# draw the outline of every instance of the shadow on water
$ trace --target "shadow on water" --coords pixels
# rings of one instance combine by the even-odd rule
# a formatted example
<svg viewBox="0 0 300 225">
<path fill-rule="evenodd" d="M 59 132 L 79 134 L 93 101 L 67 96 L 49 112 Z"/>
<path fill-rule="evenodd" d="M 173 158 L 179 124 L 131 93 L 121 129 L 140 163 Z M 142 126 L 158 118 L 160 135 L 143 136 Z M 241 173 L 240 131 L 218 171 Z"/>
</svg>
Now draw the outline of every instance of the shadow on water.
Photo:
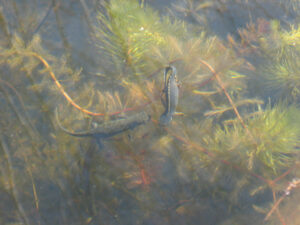
<svg viewBox="0 0 300 225">
<path fill-rule="evenodd" d="M 203 224 L 207 225 L 264 224 L 297 225 L 300 218 L 298 203 L 300 182 L 299 177 L 300 118 L 299 99 L 300 94 L 299 61 L 300 32 L 299 25 L 299 2 L 295 0 L 281 1 L 214 0 L 210 1 L 105 0 L 50 0 L 1 0 L 0 5 L 0 124 L 0 197 L 0 224 L 144 224 Z"/>
</svg>

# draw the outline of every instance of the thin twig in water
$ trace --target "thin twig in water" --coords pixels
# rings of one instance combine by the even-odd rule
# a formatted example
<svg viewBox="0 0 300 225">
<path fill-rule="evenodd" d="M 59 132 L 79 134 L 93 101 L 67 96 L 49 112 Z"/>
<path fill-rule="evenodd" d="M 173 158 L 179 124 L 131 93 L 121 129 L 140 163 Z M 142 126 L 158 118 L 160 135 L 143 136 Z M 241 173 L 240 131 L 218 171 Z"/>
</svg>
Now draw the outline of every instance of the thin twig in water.
<svg viewBox="0 0 300 225">
<path fill-rule="evenodd" d="M 11 190 L 12 190 L 12 194 L 16 205 L 21 218 L 23 221 L 23 223 L 29 225 L 29 220 L 26 215 L 26 213 L 20 201 L 19 194 L 19 193 L 16 187 L 18 186 L 15 183 L 15 179 L 12 162 L 9 148 L 3 135 L 0 132 L 0 140 L 2 148 L 7 159 L 8 165 L 8 169 L 10 177 L 9 181 Z"/>
<path fill-rule="evenodd" d="M 34 198 L 35 205 L 36 209 L 35 207 L 35 213 L 36 211 L 38 221 L 37 221 L 39 225 L 41 224 L 40 221 L 39 204 L 39 199 L 37 193 L 37 191 L 33 176 L 31 168 L 31 166 L 28 162 L 28 160 L 26 154 L 24 154 L 24 159 L 26 163 L 27 170 L 29 174 L 31 181 L 32 185 L 32 189 Z"/>
<path fill-rule="evenodd" d="M 27 130 L 33 140 L 39 135 L 28 114 L 26 110 L 25 105 L 20 94 L 18 92 L 10 83 L 1 79 L 0 78 L 0 83 L 3 83 L 1 84 L 0 85 L 1 89 L 2 89 L 11 105 L 11 106 L 17 115 L 20 121 Z M 12 98 L 3 85 L 4 85 L 11 89 L 16 95 L 23 109 L 24 114 L 25 118 L 23 118 L 23 116 L 18 110 L 14 103 L 13 99 Z M 27 122 L 28 121 L 30 129 L 28 129 Z M 34 133 L 32 131 L 33 129 Z"/>
<path fill-rule="evenodd" d="M 91 19 L 89 10 L 85 1 L 86 0 L 79 0 L 82 6 L 84 14 L 86 18 L 88 25 L 88 26 L 93 33 L 95 33 L 95 31 L 92 25 L 92 21 Z"/>
<path fill-rule="evenodd" d="M 44 24 L 50 13 L 55 4 L 53 3 L 55 3 L 54 0 L 51 0 L 53 1 L 49 4 L 48 9 L 44 17 L 41 21 L 40 23 L 33 32 L 32 35 L 32 36 L 37 33 L 43 24 Z"/>
</svg>

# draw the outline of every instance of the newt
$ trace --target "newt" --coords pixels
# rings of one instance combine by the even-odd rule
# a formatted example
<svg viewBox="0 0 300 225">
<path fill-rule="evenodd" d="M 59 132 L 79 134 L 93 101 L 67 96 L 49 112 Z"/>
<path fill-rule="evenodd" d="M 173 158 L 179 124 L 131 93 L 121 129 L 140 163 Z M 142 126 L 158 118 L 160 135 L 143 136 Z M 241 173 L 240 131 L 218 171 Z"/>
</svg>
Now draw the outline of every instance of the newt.
<svg viewBox="0 0 300 225">
<path fill-rule="evenodd" d="M 92 129 L 84 131 L 78 132 L 74 132 L 69 130 L 62 126 L 58 116 L 58 111 L 56 107 L 55 115 L 58 125 L 63 131 L 70 135 L 78 137 L 93 137 L 98 145 L 98 150 L 102 150 L 103 146 L 102 141 L 103 138 L 107 138 L 121 133 L 127 130 L 132 129 L 140 125 L 144 124 L 150 120 L 150 116 L 144 112 L 140 112 L 130 116 L 124 118 L 113 120 L 108 121 L 101 124 L 94 125 Z M 85 154 L 82 174 L 83 184 L 83 189 L 88 195 L 90 192 L 90 161 L 94 156 L 96 147 L 95 149 L 92 145 Z"/>
<path fill-rule="evenodd" d="M 136 114 L 126 117 L 128 118 L 123 118 L 109 121 L 104 123 L 95 125 L 92 129 L 86 131 L 76 132 L 71 131 L 62 126 L 62 125 L 58 117 L 58 112 L 56 108 L 56 118 L 59 128 L 68 134 L 73 136 L 80 137 L 86 137 L 90 136 L 98 138 L 106 138 L 111 137 L 118 134 L 130 129 L 133 129 L 138 126 L 142 124 L 144 124 L 150 120 L 150 116 L 144 112 L 140 112 Z"/>
<path fill-rule="evenodd" d="M 164 113 L 160 116 L 160 121 L 159 121 L 161 125 L 168 125 L 171 121 L 173 116 L 176 111 L 177 103 L 178 105 L 179 89 L 178 85 L 179 86 L 176 74 L 177 74 L 176 68 L 173 66 L 169 66 L 165 68 L 164 75 L 164 87 L 163 91 L 165 98 L 163 102 L 165 109 Z M 168 76 L 169 71 L 172 73 Z"/>
</svg>

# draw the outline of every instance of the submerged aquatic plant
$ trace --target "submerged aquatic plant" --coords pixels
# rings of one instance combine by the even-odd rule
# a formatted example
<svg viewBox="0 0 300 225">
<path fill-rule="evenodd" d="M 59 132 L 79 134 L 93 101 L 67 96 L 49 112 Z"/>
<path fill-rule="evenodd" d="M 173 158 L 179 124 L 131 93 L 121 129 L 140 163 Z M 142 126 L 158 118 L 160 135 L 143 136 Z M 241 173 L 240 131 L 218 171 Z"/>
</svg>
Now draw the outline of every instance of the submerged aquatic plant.
<svg viewBox="0 0 300 225">
<path fill-rule="evenodd" d="M 268 37 L 262 40 L 262 51 L 264 51 L 266 55 L 265 56 L 267 63 L 264 67 L 261 67 L 262 76 L 266 78 L 267 84 L 270 88 L 274 88 L 278 92 L 278 96 L 284 97 L 287 99 L 298 99 L 300 95 L 300 78 L 298 74 L 300 67 L 299 59 L 300 55 L 300 28 L 291 27 L 290 31 L 283 30 L 275 20 L 271 24 L 271 32 Z"/>
<path fill-rule="evenodd" d="M 241 124 L 236 122 L 232 125 L 224 125 L 224 127 L 217 127 L 213 136 L 214 137 L 205 137 L 204 140 L 206 146 L 209 151 L 216 153 L 217 156 L 228 161 L 236 164 L 248 170 L 256 173 L 262 175 L 267 178 L 271 178 L 275 175 L 291 166 L 291 163 L 295 162 L 295 155 L 300 144 L 299 139 L 300 134 L 299 121 L 295 122 L 296 118 L 300 117 L 300 110 L 293 106 L 288 107 L 284 104 L 280 104 L 272 107 L 268 105 L 265 110 L 258 111 L 256 114 L 246 120 L 245 123 L 253 137 L 253 139 L 250 137 Z"/>
<path fill-rule="evenodd" d="M 149 7 L 140 5 L 136 0 L 123 1 L 119 0 L 114 0 L 104 3 L 102 10 L 97 14 L 98 24 L 95 28 L 96 32 L 94 37 L 94 41 L 100 49 L 101 55 L 105 55 L 113 60 L 114 67 L 122 69 L 126 66 L 130 67 L 136 75 L 151 71 L 151 61 L 158 64 L 152 56 L 151 52 L 154 47 L 165 48 L 168 46 L 168 36 L 185 37 L 187 32 L 184 23 L 180 21 L 171 21 L 169 17 L 166 16 L 161 18 L 158 13 Z"/>
<path fill-rule="evenodd" d="M 299 98 L 300 79 L 298 73 L 299 69 L 300 43 L 300 29 L 292 26 L 288 30 L 283 28 L 280 25 L 279 21 L 267 21 L 260 19 L 257 25 L 252 24 L 248 26 L 248 29 L 244 29 L 239 32 L 242 39 L 243 45 L 238 47 L 239 51 L 246 57 L 250 59 L 250 61 L 256 68 L 256 70 L 251 72 L 254 76 L 254 81 L 260 81 L 261 84 L 260 89 L 265 88 L 269 89 L 269 94 L 279 99 L 283 99 L 294 102 Z M 266 95 L 266 90 L 260 94 Z M 253 84 L 253 90 L 257 85 L 258 84 Z"/>
<path fill-rule="evenodd" d="M 99 8 L 92 10 L 93 1 L 70 2 L 83 8 L 90 33 L 81 31 L 85 39 L 92 40 L 91 47 L 97 46 L 100 59 L 96 66 L 90 62 L 89 51 L 83 47 L 84 54 L 78 54 L 78 43 L 73 43 L 67 34 L 70 27 L 64 25 L 63 17 L 80 15 L 67 2 L 56 0 L 46 13 L 48 22 L 57 29 L 59 42 L 47 40 L 44 32 L 33 35 L 22 34 L 22 29 L 16 29 L 16 34 L 8 32 L 5 14 L 0 10 L 0 30 L 6 35 L 5 40 L 0 37 L 1 103 L 0 111 L 2 116 L 0 138 L 1 168 L 1 196 L 9 196 L 0 206 L 5 208 L 6 203 L 16 202 L 8 214 L 13 215 L 16 222 L 39 224 L 89 224 L 93 223 L 116 224 L 181 224 L 225 224 L 231 221 L 245 221 L 259 210 L 265 214 L 269 211 L 276 213 L 277 223 L 279 205 L 276 201 L 276 192 L 288 187 L 284 183 L 294 176 L 300 176 L 297 164 L 299 160 L 299 109 L 295 104 L 298 94 L 299 28 L 284 29 L 277 23 L 260 20 L 240 32 L 241 41 L 236 41 L 229 35 L 227 41 L 216 36 L 211 28 L 209 33 L 198 23 L 189 24 L 151 8 L 148 1 L 123 1 L 119 0 L 101 1 Z M 128 118 L 141 109 L 151 115 L 152 121 L 130 132 L 126 131 L 103 141 L 103 147 L 99 153 L 93 139 L 71 137 L 59 130 L 52 111 L 58 107 L 63 125 L 73 130 L 86 130 L 94 122 L 102 123 L 100 131 L 110 119 L 116 123 L 129 120 L 115 118 L 119 116 Z M 174 115 L 172 122 L 166 127 L 161 127 L 157 121 L 165 109 L 159 100 L 163 85 L 163 70 L 167 65 L 176 67 L 180 84 L 178 108 L 182 115 Z M 248 1 L 196 1 L 189 0 L 175 4 L 172 8 L 200 19 L 206 20 L 207 15 L 200 9 L 209 8 L 212 13 L 217 5 L 244 4 Z M 264 100 L 268 98 L 266 87 L 273 89 L 282 97 L 294 99 L 281 103 L 273 97 L 266 106 Z M 12 219 L 5 216 L 0 218 L 7 223 Z M 270 200 L 269 192 L 273 194 L 274 204 Z M 42 20 L 40 32 L 47 22 Z M 76 57 L 80 58 L 84 65 L 78 64 Z M 92 25 L 95 13 L 97 23 Z M 208 223 L 208 218 L 218 218 Z M 96 77 L 92 71 L 99 70 Z M 292 200 L 286 199 L 286 206 Z M 58 46 L 59 54 L 53 46 Z M 88 6 L 92 12 L 89 17 Z M 199 218 L 199 212 L 205 212 Z"/>
</svg>

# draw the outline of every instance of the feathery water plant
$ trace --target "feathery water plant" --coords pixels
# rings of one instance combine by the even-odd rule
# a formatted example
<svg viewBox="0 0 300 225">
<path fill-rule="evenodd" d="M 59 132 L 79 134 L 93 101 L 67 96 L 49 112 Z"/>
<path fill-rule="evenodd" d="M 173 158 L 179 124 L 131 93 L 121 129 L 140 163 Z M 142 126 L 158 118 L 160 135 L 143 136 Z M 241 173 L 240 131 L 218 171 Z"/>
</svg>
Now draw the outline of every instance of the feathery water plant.
<svg viewBox="0 0 300 225">
<path fill-rule="evenodd" d="M 272 21 L 270 24 L 271 29 L 270 34 L 265 37 L 261 37 L 261 45 L 265 60 L 266 60 L 266 64 L 259 67 L 263 77 L 266 79 L 267 85 L 271 88 L 275 88 L 278 96 L 289 99 L 297 99 L 300 94 L 300 77 L 298 74 L 300 67 L 299 61 L 300 53 L 300 28 L 291 27 L 289 31 L 284 30 L 280 27 L 278 22 Z"/>
<path fill-rule="evenodd" d="M 295 162 L 295 155 L 300 144 L 299 138 L 300 136 L 299 120 L 295 120 L 300 117 L 300 110 L 294 106 L 286 107 L 286 104 L 281 103 L 272 107 L 268 105 L 265 110 L 261 111 L 257 114 L 245 121 L 246 125 L 253 136 L 256 143 L 250 138 L 242 125 L 237 122 L 232 125 L 224 125 L 223 127 L 217 126 L 214 136 L 206 136 L 204 139 L 205 145 L 209 151 L 216 153 L 218 158 L 227 160 L 257 174 L 262 175 L 267 178 L 271 178 L 277 175 L 285 169 L 289 168 L 292 162 Z"/>
<path fill-rule="evenodd" d="M 48 224 L 46 217 L 50 211 L 57 216 L 55 223 L 73 224 L 75 220 L 81 224 L 102 222 L 108 224 L 122 223 L 131 224 L 153 222 L 152 218 L 157 218 L 165 223 L 168 219 L 176 225 L 179 217 L 191 224 L 199 223 L 199 211 L 206 207 L 210 210 L 219 212 L 213 205 L 222 205 L 222 213 L 226 208 L 229 215 L 222 216 L 221 220 L 226 223 L 226 217 L 246 217 L 252 204 L 256 202 L 262 189 L 267 194 L 279 190 L 287 178 L 281 175 L 299 176 L 299 172 L 292 172 L 292 167 L 299 159 L 299 109 L 289 103 L 274 103 L 264 106 L 266 85 L 283 91 L 288 85 L 286 96 L 297 96 L 298 44 L 298 29 L 293 28 L 289 31 L 283 31 L 278 24 L 258 23 L 258 28 L 249 26 L 247 31 L 241 33 L 241 44 L 229 37 L 227 42 L 207 32 L 197 23 L 192 23 L 186 28 L 184 22 L 160 14 L 148 6 L 133 0 L 102 1 L 96 25 L 89 36 L 101 50 L 98 70 L 102 69 L 102 76 L 93 81 L 85 69 L 75 69 L 71 66 L 72 58 L 60 57 L 47 51 L 43 36 L 34 35 L 31 41 L 21 35 L 13 35 L 9 43 L 0 39 L 0 69 L 6 82 L 1 81 L 1 99 L 4 103 L 0 110 L 4 119 L 0 122 L 6 134 L 1 136 L 0 150 L 2 154 L 11 149 L 11 163 L 6 160 L 7 156 L 1 158 L 1 185 L 9 191 L 15 187 L 21 186 L 25 189 L 18 192 L 34 206 L 33 210 L 25 204 L 25 212 L 31 220 L 33 211 L 41 214 L 41 223 Z M 92 122 L 101 122 L 122 113 L 125 117 L 131 112 L 142 108 L 153 117 L 152 122 L 136 130 L 103 141 L 105 146 L 98 152 L 94 140 L 70 137 L 59 130 L 53 121 L 52 112 L 58 105 L 62 124 L 73 130 L 89 128 Z M 176 66 L 181 83 L 178 110 L 183 112 L 181 116 L 175 116 L 169 127 L 161 127 L 155 122 L 164 109 L 158 99 L 162 88 L 163 68 L 168 64 Z M 215 3 L 187 0 L 188 7 L 173 7 L 183 11 L 188 8 L 187 13 L 198 15 L 197 9 L 209 7 L 214 11 Z M 6 167 L 9 163 L 16 168 L 15 185 L 6 185 Z M 263 77 L 262 85 L 252 89 L 251 83 L 256 72 Z M 250 53 L 263 60 L 266 65 L 248 63 Z M 69 39 L 66 32 L 62 34 L 72 48 L 63 50 L 71 55 L 77 46 Z M 67 6 L 67 1 L 55 1 L 53 8 L 57 14 L 61 8 Z M 42 131 L 36 145 L 31 139 L 35 140 L 32 127 Z M 60 13 L 59 30 L 64 30 L 63 12 L 72 12 L 71 8 Z M 35 98 L 40 92 L 43 105 L 35 103 Z M 94 3 L 81 1 L 81 5 L 86 8 Z M 62 220 L 61 214 L 74 215 Z M 93 13 L 87 21 L 91 26 Z M 25 115 L 22 110 L 29 110 L 29 116 Z M 0 22 L 6 23 L 1 13 Z M 255 94 L 259 87 L 262 95 Z M 23 123 L 31 118 L 33 123 Z M 210 211 L 204 218 L 212 217 Z M 66 107 L 66 98 L 71 107 Z M 39 120 L 40 115 L 44 115 L 44 120 Z M 176 222 L 171 221 L 176 213 Z M 264 203 L 271 203 L 268 197 Z M 255 95 L 248 97 L 249 91 Z M 234 205 L 235 214 L 231 216 Z M 20 101 L 23 107 L 17 107 Z M 222 224 L 215 220 L 213 224 Z M 235 1 L 224 1 L 229 4 Z M 73 106 L 81 111 L 74 110 Z"/>
<path fill-rule="evenodd" d="M 265 88 L 269 91 L 269 95 L 272 95 L 274 99 L 284 99 L 294 103 L 300 97 L 300 80 L 299 71 L 300 67 L 299 63 L 300 53 L 300 29 L 292 26 L 288 30 L 281 27 L 278 21 L 274 21 L 268 22 L 264 20 L 259 20 L 257 26 L 253 24 L 248 26 L 248 29 L 244 29 L 239 32 L 242 40 L 245 44 L 237 48 L 245 57 L 249 58 L 251 63 L 256 67 L 256 71 L 251 71 L 250 74 L 254 75 L 257 79 L 253 87 L 254 91 Z M 266 89 L 261 94 L 266 95 Z M 261 84 L 256 84 L 258 79 Z"/>
<path fill-rule="evenodd" d="M 274 57 L 268 57 L 269 61 L 267 65 L 263 70 L 264 73 L 263 76 L 266 77 L 268 84 L 271 88 L 275 88 L 279 91 L 279 95 L 280 95 L 288 99 L 298 99 L 300 95 L 300 78 L 299 74 L 300 66 L 299 60 L 300 56 L 300 28 L 296 28 L 292 27 L 290 31 L 281 30 L 277 29 L 272 29 L 273 33 L 272 36 L 275 37 L 271 41 L 276 43 L 275 46 L 279 46 L 267 54 Z"/>
<path fill-rule="evenodd" d="M 162 48 L 168 46 L 167 37 L 170 35 L 174 35 L 178 37 L 184 37 L 186 33 L 186 30 L 183 22 L 175 21 L 171 21 L 169 17 L 165 16 L 161 18 L 156 11 L 145 5 L 145 6 L 140 5 L 137 0 L 122 1 L 118 0 L 113 0 L 104 4 L 104 8 L 97 14 L 98 24 L 95 28 L 96 32 L 94 38 L 94 40 L 100 49 L 101 55 L 105 55 L 113 59 L 114 67 L 124 68 L 124 66 L 128 66 L 138 74 L 145 72 L 145 67 L 152 72 L 149 66 L 149 59 L 151 62 L 151 51 L 154 46 Z"/>
</svg>

